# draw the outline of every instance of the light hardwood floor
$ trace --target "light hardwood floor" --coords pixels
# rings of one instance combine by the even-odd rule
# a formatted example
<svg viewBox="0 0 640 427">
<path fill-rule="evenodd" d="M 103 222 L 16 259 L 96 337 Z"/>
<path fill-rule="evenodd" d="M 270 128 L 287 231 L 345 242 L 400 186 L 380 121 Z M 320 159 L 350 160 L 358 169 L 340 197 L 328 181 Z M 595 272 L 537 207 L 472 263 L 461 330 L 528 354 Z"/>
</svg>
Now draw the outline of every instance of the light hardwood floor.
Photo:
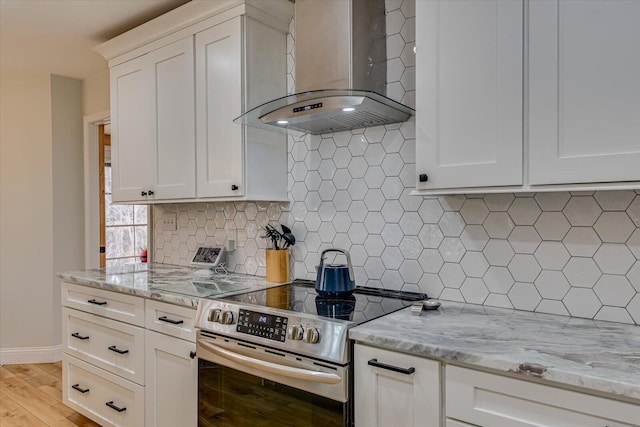
<svg viewBox="0 0 640 427">
<path fill-rule="evenodd" d="M 78 426 L 99 426 L 92 421 L 62 404 L 62 375 L 61 362 L 48 364 L 7 365 L 0 367 L 0 426 L 5 427 Z"/>
</svg>

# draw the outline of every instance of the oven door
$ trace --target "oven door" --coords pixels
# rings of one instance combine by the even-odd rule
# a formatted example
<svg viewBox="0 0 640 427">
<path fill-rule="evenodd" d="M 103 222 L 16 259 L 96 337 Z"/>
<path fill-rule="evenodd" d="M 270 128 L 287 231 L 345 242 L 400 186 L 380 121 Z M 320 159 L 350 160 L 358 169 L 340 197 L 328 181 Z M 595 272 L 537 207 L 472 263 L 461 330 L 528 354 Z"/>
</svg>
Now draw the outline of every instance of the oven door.
<svg viewBox="0 0 640 427">
<path fill-rule="evenodd" d="M 199 426 L 290 426 L 294 427 L 317 426 L 351 426 L 351 410 L 348 395 L 349 366 L 334 365 L 225 337 L 198 331 L 197 350 L 199 361 Z"/>
</svg>

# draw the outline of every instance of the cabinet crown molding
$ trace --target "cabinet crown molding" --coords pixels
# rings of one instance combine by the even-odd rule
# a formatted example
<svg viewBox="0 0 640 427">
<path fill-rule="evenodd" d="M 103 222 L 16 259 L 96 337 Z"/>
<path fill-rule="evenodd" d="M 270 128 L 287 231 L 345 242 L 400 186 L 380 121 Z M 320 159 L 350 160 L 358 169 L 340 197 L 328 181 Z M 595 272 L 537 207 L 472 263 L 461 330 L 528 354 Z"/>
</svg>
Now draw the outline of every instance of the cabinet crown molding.
<svg viewBox="0 0 640 427">
<path fill-rule="evenodd" d="M 209 27 L 236 16 L 245 15 L 254 17 L 274 28 L 286 33 L 294 12 L 294 4 L 288 0 L 278 1 L 250 0 L 194 0 L 181 6 L 94 47 L 93 50 L 109 61 L 165 37 L 184 31 L 194 34 L 201 29 L 196 25 L 217 16 L 220 20 L 212 20 Z"/>
</svg>

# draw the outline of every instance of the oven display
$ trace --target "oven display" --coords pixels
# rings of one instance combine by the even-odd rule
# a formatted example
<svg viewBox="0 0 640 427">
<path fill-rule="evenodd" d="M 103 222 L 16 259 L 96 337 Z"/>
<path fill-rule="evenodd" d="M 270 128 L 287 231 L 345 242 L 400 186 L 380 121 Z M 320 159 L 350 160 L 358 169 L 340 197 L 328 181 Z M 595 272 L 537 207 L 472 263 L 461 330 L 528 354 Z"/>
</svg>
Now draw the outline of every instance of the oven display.
<svg viewBox="0 0 640 427">
<path fill-rule="evenodd" d="M 284 342 L 286 338 L 287 324 L 289 318 L 278 316 L 241 309 L 239 311 L 239 317 L 237 325 L 237 332 L 244 333 L 277 341 Z"/>
</svg>

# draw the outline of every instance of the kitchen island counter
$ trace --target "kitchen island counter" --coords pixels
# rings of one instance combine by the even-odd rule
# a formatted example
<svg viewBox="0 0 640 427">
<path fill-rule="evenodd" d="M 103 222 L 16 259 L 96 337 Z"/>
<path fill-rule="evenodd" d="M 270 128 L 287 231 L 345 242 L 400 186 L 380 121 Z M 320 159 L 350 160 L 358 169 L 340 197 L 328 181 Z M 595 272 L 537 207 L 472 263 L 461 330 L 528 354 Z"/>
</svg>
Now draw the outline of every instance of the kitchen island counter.
<svg viewBox="0 0 640 427">
<path fill-rule="evenodd" d="M 165 264 L 149 263 L 139 263 L 128 265 L 95 269 L 91 269 L 59 273 L 58 277 L 65 281 L 94 288 L 133 295 L 188 307 L 196 308 L 200 297 L 221 297 L 279 286 L 283 284 L 268 282 L 262 277 L 234 273 L 224 274 L 218 274 L 210 273 L 205 270 Z"/>
<path fill-rule="evenodd" d="M 524 377 L 541 379 L 558 385 L 571 386 L 612 395 L 618 398 L 640 400 L 640 326 L 544 314 L 443 301 L 439 310 L 421 312 L 422 316 L 412 316 L 410 309 L 405 309 L 350 329 L 350 338 L 360 343 L 411 354 L 438 359 L 444 362 L 475 368 L 483 368 Z"/>
</svg>

